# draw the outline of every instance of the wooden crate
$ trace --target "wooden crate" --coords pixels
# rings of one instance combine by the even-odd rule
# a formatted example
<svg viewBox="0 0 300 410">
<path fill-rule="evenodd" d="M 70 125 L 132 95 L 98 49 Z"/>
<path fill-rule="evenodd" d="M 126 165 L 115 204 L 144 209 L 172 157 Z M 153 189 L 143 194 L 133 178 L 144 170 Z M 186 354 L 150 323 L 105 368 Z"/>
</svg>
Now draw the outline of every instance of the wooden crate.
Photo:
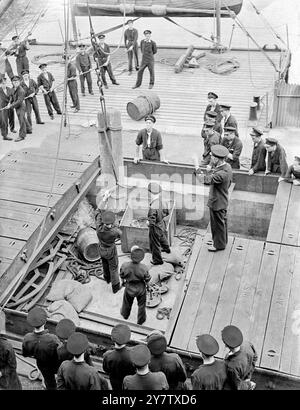
<svg viewBox="0 0 300 410">
<path fill-rule="evenodd" d="M 148 210 L 147 202 L 145 199 L 144 203 L 140 204 L 138 208 L 133 208 L 128 204 L 120 224 L 120 228 L 122 231 L 121 246 L 122 252 L 130 252 L 131 247 L 135 245 L 142 247 L 145 251 L 149 251 L 149 231 L 148 227 L 137 227 L 131 226 L 132 220 L 139 218 L 147 218 Z M 169 216 L 165 218 L 167 225 L 167 230 L 170 247 L 172 244 L 172 239 L 176 232 L 176 216 L 175 201 L 169 201 Z"/>
</svg>

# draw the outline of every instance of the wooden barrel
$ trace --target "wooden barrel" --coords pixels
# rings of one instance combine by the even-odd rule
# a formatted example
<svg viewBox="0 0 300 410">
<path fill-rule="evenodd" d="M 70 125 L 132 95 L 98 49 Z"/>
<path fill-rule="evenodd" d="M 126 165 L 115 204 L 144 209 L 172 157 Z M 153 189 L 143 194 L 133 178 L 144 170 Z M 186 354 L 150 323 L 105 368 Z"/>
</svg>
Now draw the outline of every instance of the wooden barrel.
<svg viewBox="0 0 300 410">
<path fill-rule="evenodd" d="M 154 93 L 149 92 L 139 96 L 133 101 L 127 103 L 127 112 L 129 116 L 133 119 L 137 121 L 143 118 L 147 115 L 154 113 L 160 106 L 160 99 L 158 95 Z"/>
<path fill-rule="evenodd" d="M 100 259 L 99 245 L 99 241 L 96 232 L 93 228 L 87 227 L 80 230 L 77 237 L 77 245 L 80 251 L 83 256 L 87 261 L 92 262 L 96 261 Z"/>
</svg>

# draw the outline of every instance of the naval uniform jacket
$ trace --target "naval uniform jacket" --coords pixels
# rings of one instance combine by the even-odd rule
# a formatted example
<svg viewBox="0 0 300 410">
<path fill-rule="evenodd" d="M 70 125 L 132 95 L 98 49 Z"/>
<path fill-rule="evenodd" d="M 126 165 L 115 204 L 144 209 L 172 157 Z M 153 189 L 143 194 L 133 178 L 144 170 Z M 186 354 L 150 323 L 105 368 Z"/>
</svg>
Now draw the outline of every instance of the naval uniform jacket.
<svg viewBox="0 0 300 410">
<path fill-rule="evenodd" d="M 217 103 L 214 107 L 210 104 L 208 104 L 205 110 L 204 117 L 204 122 L 206 119 L 206 113 L 209 111 L 213 111 L 217 113 L 218 114 L 216 118 L 216 122 L 220 122 L 222 120 L 221 109 L 219 104 Z"/>
<path fill-rule="evenodd" d="M 206 136 L 204 140 L 204 149 L 203 158 L 207 157 L 211 152 L 211 147 L 214 145 L 220 144 L 221 137 L 219 133 L 215 131 L 211 136 Z"/>
<path fill-rule="evenodd" d="M 155 161 L 160 161 L 160 153 L 159 151 L 163 148 L 162 139 L 161 135 L 159 131 L 153 128 L 151 132 L 150 139 L 150 143 L 149 147 L 147 143 L 148 139 L 148 135 L 146 127 L 145 129 L 140 130 L 137 136 L 136 141 L 136 145 L 142 145 L 143 159 L 145 159 Z"/>
<path fill-rule="evenodd" d="M 233 354 L 227 354 L 225 358 L 225 365 L 226 365 L 228 381 L 231 388 L 235 390 L 248 390 L 248 384 L 247 380 L 250 380 L 255 367 L 256 362 L 258 358 L 256 351 L 252 343 L 245 341 L 241 346 L 239 351 Z"/>
<path fill-rule="evenodd" d="M 236 132 L 238 132 L 238 125 L 237 121 L 234 116 L 230 114 L 228 118 L 224 121 L 224 128 L 227 127 L 232 127 L 236 128 Z"/>
<path fill-rule="evenodd" d="M 288 169 L 288 165 L 286 159 L 286 154 L 284 148 L 279 144 L 277 144 L 276 150 L 273 152 L 268 152 L 267 161 L 267 170 L 268 170 L 273 173 L 280 174 L 284 178 L 286 174 Z"/>
<path fill-rule="evenodd" d="M 228 206 L 228 191 L 230 186 L 232 182 L 232 170 L 229 164 L 226 163 L 214 169 L 212 173 L 204 176 L 204 183 L 210 185 L 209 199 L 208 200 L 207 206 L 214 211 L 226 210 Z"/>
<path fill-rule="evenodd" d="M 162 354 L 157 356 L 153 355 L 151 356 L 151 360 L 149 365 L 149 369 L 153 372 L 158 372 L 160 371 L 164 373 L 167 379 L 169 386 L 169 390 L 176 390 L 183 386 L 183 384 L 186 380 L 187 376 L 186 371 L 182 362 L 181 358 L 177 354 L 173 353 L 169 353 L 163 352 Z"/>
<path fill-rule="evenodd" d="M 4 335 L 0 334 L 0 370 L 2 374 L 0 378 L 0 390 L 22 390 L 22 386 L 18 377 L 17 372 L 17 363 L 15 353 L 13 348 L 11 344 Z"/>
<path fill-rule="evenodd" d="M 227 148 L 230 154 L 231 153 L 233 157 L 233 159 L 232 160 L 228 158 L 226 160 L 231 166 L 234 169 L 239 169 L 240 165 L 239 158 L 242 151 L 243 145 L 242 141 L 236 136 L 232 141 L 227 140 L 229 139 L 223 138 L 221 144 Z"/>
<path fill-rule="evenodd" d="M 265 171 L 266 167 L 266 153 L 267 153 L 266 149 L 264 145 L 264 141 L 262 140 L 255 144 L 254 145 L 252 155 L 251 164 L 251 168 L 254 172 Z"/>
<path fill-rule="evenodd" d="M 103 223 L 98 227 L 97 231 L 97 235 L 100 243 L 100 247 L 107 248 L 113 247 L 115 244 L 115 240 L 121 237 L 122 231 L 116 227 L 112 226 L 111 228 L 106 227 Z"/>
<path fill-rule="evenodd" d="M 37 84 L 34 80 L 30 78 L 29 80 L 28 87 L 27 84 L 23 81 L 21 84 L 21 85 L 25 92 L 25 97 L 27 97 L 31 94 L 37 94 L 38 92 L 38 88 Z"/>
<path fill-rule="evenodd" d="M 104 353 L 103 358 L 103 369 L 109 376 L 113 391 L 114 390 L 122 390 L 123 380 L 126 375 L 135 375 L 135 368 L 132 362 L 130 354 L 130 348 L 124 346 L 123 348 L 110 350 Z"/>
<path fill-rule="evenodd" d="M 192 387 L 193 390 L 223 390 L 225 383 L 227 379 L 226 367 L 224 361 L 215 360 L 212 364 L 203 364 L 199 366 L 199 368 L 194 371 L 191 377 Z"/>
<path fill-rule="evenodd" d="M 163 203 L 161 196 L 160 197 L 150 202 L 150 206 L 148 211 L 148 215 L 149 227 L 156 227 L 164 231 L 166 231 L 166 227 L 164 218 L 169 215 L 169 211 L 166 203 Z"/>
<path fill-rule="evenodd" d="M 6 92 L 3 91 L 2 87 L 0 87 L 0 108 L 7 106 L 10 101 L 12 92 L 13 91 L 12 88 L 6 87 Z"/>
<path fill-rule="evenodd" d="M 74 360 L 68 360 L 63 362 L 59 368 L 57 376 L 57 390 L 81 390 L 85 391 L 94 390 L 108 390 L 108 383 L 104 378 L 100 376 L 98 372 L 94 367 L 90 366 L 85 362 L 77 362 L 73 359 Z"/>
<path fill-rule="evenodd" d="M 76 57 L 76 65 L 79 71 L 85 72 L 92 68 L 92 60 L 90 55 L 86 52 L 83 54 L 79 53 Z"/>
<path fill-rule="evenodd" d="M 37 79 L 37 83 L 38 87 L 43 86 L 46 91 L 49 91 L 51 88 L 55 79 L 54 78 L 52 74 L 53 73 L 47 72 L 49 80 L 45 77 L 44 73 L 39 74 L 38 78 Z"/>
<path fill-rule="evenodd" d="M 150 371 L 147 374 L 143 375 L 138 374 L 126 376 L 123 382 L 123 389 L 126 390 L 168 390 L 169 386 L 166 377 L 164 373 L 159 371 L 154 373 Z"/>
<path fill-rule="evenodd" d="M 137 47 L 138 33 L 137 29 L 134 28 L 132 29 L 127 28 L 124 33 L 124 38 L 125 46 L 128 50 L 132 45 L 134 49 L 135 48 Z"/>
<path fill-rule="evenodd" d="M 25 111 L 26 108 L 24 100 L 25 96 L 25 92 L 21 85 L 20 85 L 16 88 L 12 88 L 12 91 L 10 97 L 11 107 L 9 108 L 14 109 L 15 109 L 18 111 L 22 109 Z"/>
<path fill-rule="evenodd" d="M 99 65 L 102 66 L 107 62 L 109 56 L 110 50 L 110 46 L 109 48 L 108 44 L 104 43 L 103 47 L 100 48 L 100 45 L 98 45 L 97 50 L 96 54 L 95 52 L 94 55 L 97 59 L 98 58 Z"/>
<path fill-rule="evenodd" d="M 121 267 L 120 271 L 120 275 L 121 279 L 125 282 L 125 287 L 126 291 L 131 297 L 135 297 L 143 294 L 146 290 L 146 283 L 151 280 L 151 276 L 148 271 L 148 267 L 142 263 L 135 263 L 131 261 L 127 262 L 124 262 Z"/>
<path fill-rule="evenodd" d="M 157 52 L 157 46 L 155 42 L 153 40 L 147 41 L 143 39 L 140 44 L 142 55 L 142 65 L 145 64 L 145 65 L 149 64 L 154 63 L 154 56 Z"/>
<path fill-rule="evenodd" d="M 74 355 L 70 353 L 67 349 L 67 341 L 65 341 L 61 344 L 63 345 L 58 346 L 57 351 L 58 358 L 59 364 L 67 360 L 72 360 L 74 357 Z M 93 366 L 92 360 L 91 360 L 89 351 L 87 350 L 84 354 L 84 359 L 87 364 L 91 366 Z"/>
</svg>

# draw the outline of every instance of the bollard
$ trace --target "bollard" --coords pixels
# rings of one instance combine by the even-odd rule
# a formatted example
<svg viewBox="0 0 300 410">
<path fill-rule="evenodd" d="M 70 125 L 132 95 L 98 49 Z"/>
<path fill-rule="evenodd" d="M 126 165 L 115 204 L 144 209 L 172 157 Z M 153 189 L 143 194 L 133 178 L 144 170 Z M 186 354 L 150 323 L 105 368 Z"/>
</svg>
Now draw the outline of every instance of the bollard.
<svg viewBox="0 0 300 410">
<path fill-rule="evenodd" d="M 250 110 L 249 117 L 249 121 L 257 121 L 257 104 L 258 103 L 254 102 L 250 104 Z"/>
<path fill-rule="evenodd" d="M 254 102 L 257 103 L 257 111 L 260 111 L 261 108 L 260 105 L 261 100 L 260 96 L 254 96 L 253 99 Z"/>
</svg>

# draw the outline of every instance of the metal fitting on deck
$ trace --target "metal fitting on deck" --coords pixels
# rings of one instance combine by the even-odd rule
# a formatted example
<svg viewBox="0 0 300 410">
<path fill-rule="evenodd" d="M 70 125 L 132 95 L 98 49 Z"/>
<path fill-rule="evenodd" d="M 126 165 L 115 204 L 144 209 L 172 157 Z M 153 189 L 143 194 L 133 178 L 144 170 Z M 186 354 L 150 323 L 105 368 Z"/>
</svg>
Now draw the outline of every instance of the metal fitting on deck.
<svg viewBox="0 0 300 410">
<path fill-rule="evenodd" d="M 28 259 L 27 254 L 27 249 L 25 249 L 22 253 L 20 257 L 20 259 L 26 263 Z"/>
</svg>

